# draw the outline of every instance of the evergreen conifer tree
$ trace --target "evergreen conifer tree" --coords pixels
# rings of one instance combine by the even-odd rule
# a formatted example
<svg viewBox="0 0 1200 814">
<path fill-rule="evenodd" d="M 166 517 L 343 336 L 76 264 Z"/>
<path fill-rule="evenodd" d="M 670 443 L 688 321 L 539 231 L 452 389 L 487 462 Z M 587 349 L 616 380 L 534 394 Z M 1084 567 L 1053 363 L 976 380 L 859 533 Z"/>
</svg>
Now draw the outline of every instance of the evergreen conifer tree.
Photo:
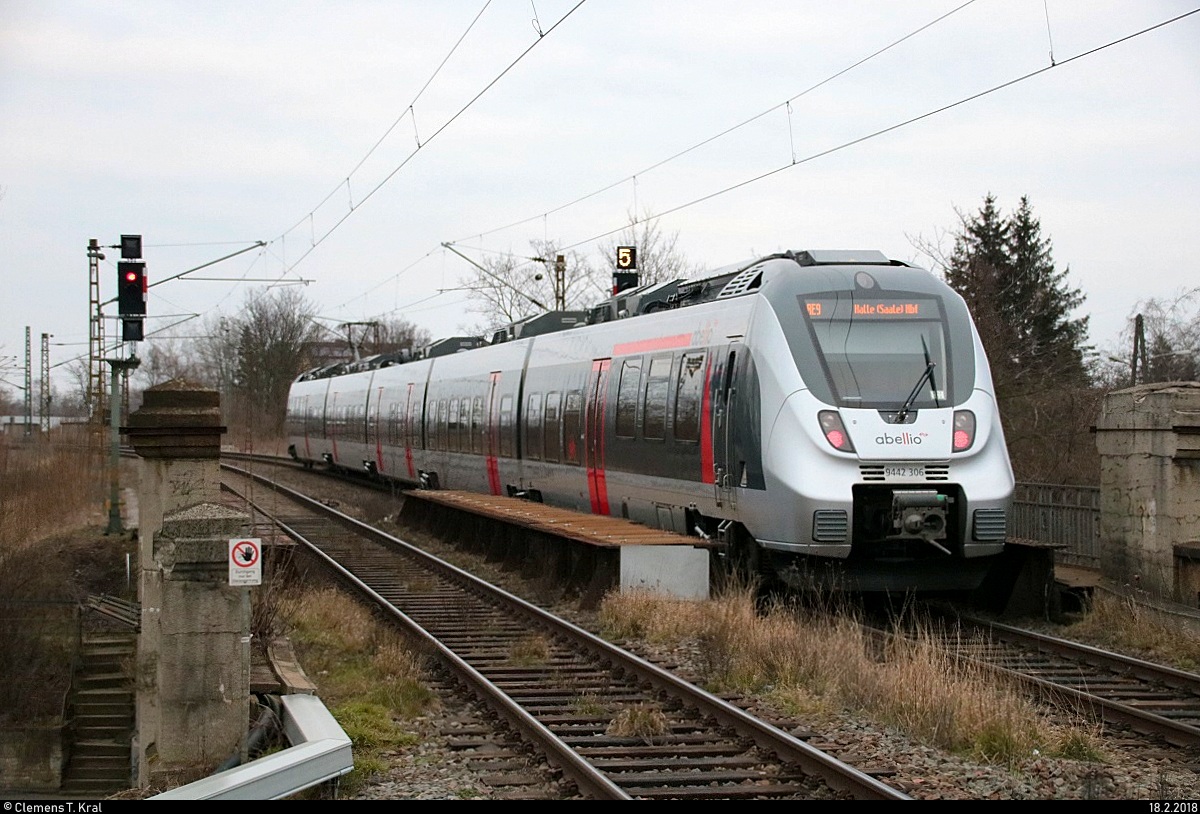
<svg viewBox="0 0 1200 814">
<path fill-rule="evenodd" d="M 978 212 L 960 216 L 961 224 L 956 234 L 953 252 L 943 263 L 944 279 L 965 298 L 988 356 L 1013 465 L 1020 479 L 1050 482 L 1092 482 L 1086 475 L 1098 463 L 1089 429 L 1094 417 L 1094 394 L 1090 388 L 1084 357 L 1088 318 L 1071 316 L 1086 300 L 1080 289 L 1069 286 L 1067 269 L 1056 269 L 1050 239 L 1045 237 L 1028 197 L 1022 197 L 1017 210 L 1007 217 L 999 209 L 995 196 L 989 193 Z"/>
</svg>

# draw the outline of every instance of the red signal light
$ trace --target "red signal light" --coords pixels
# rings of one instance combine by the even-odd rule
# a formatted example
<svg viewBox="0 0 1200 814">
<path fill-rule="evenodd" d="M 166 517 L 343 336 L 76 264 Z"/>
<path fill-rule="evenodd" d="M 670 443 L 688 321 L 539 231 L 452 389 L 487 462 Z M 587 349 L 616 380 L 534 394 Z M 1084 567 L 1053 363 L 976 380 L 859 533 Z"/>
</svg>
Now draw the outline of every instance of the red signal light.
<svg viewBox="0 0 1200 814">
<path fill-rule="evenodd" d="M 147 288 L 146 271 L 144 261 L 121 261 L 118 265 L 118 310 L 120 316 L 138 316 L 146 314 L 146 294 Z"/>
</svg>

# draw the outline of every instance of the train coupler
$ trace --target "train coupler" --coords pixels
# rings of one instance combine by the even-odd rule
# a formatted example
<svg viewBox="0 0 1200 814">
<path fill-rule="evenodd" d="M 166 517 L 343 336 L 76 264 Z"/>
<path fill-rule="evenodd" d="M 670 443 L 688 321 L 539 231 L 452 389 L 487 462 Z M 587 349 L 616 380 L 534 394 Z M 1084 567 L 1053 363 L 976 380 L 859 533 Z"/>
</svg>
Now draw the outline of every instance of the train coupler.
<svg viewBox="0 0 1200 814">
<path fill-rule="evenodd" d="M 892 503 L 892 525 L 895 537 L 923 539 L 946 555 L 951 556 L 952 552 L 937 541 L 946 538 L 947 523 L 946 516 L 949 505 L 954 499 L 935 490 L 904 490 L 894 492 Z"/>
</svg>

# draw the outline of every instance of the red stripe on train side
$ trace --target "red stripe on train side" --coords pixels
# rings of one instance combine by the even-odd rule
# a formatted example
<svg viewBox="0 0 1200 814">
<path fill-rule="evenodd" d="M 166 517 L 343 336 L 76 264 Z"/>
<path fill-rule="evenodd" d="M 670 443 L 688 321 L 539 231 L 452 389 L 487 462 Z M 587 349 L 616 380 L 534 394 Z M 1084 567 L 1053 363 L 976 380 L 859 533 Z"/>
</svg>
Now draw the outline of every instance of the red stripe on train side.
<svg viewBox="0 0 1200 814">
<path fill-rule="evenodd" d="M 488 401 L 486 467 L 490 493 L 497 496 L 501 494 L 497 455 L 499 439 L 498 414 L 495 413 L 498 409 L 496 400 L 498 396 L 497 392 L 501 374 L 493 371 L 490 375 L 491 386 Z"/>
<path fill-rule="evenodd" d="M 404 425 L 405 449 L 405 456 L 408 475 L 410 479 L 416 479 L 416 474 L 413 457 L 413 450 L 411 445 L 413 434 L 412 426 L 413 420 L 413 415 L 412 395 L 414 387 L 414 383 L 410 382 L 407 386 L 406 408 Z"/>
<path fill-rule="evenodd" d="M 714 460 L 713 437 L 711 419 L 711 403 L 712 399 L 710 387 L 713 364 L 711 354 L 706 366 L 701 411 L 700 445 L 701 459 L 701 482 L 707 484 L 713 484 L 715 479 L 713 466 Z"/>
<path fill-rule="evenodd" d="M 613 355 L 616 356 L 689 347 L 692 343 L 693 335 L 689 333 L 665 337 L 641 340 L 617 344 L 613 348 Z"/>
<path fill-rule="evenodd" d="M 607 379 L 612 361 L 607 359 L 594 363 L 594 369 L 597 373 L 597 382 L 599 403 L 598 408 L 593 417 L 595 421 L 595 453 L 589 473 L 590 479 L 594 486 L 593 514 L 610 515 L 609 501 L 607 493 L 604 451 L 605 445 L 604 433 L 607 410 Z"/>
<path fill-rule="evenodd" d="M 597 477 L 597 491 L 600 504 L 600 515 L 610 515 L 609 499 L 607 493 L 605 459 L 605 436 L 604 432 L 607 413 L 607 394 L 608 390 L 607 379 L 612 362 L 607 360 L 602 364 L 605 374 L 600 405 L 599 439 L 598 450 Z"/>
</svg>

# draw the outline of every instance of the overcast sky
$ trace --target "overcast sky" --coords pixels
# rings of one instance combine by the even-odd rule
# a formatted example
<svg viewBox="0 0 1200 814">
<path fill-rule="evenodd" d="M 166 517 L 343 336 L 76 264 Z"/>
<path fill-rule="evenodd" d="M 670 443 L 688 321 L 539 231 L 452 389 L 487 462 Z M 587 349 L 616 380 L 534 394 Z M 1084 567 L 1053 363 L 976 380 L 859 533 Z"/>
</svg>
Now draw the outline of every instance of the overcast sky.
<svg viewBox="0 0 1200 814">
<path fill-rule="evenodd" d="M 1070 284 L 1084 291 L 1092 344 L 1114 350 L 1140 299 L 1173 297 L 1200 282 L 1200 13 L 1145 31 L 1196 9 L 1198 0 L 926 0 L 845 2 L 658 0 L 479 0 L 346 2 L 83 2 L 0 0 L 0 379 L 21 383 L 27 325 L 32 333 L 35 380 L 41 333 L 50 333 L 55 383 L 67 387 L 66 363 L 88 351 L 88 239 L 110 246 L 126 233 L 142 234 L 151 284 L 263 241 L 267 245 L 150 289 L 150 339 L 195 335 L 211 313 L 232 314 L 269 280 L 299 281 L 327 325 L 398 315 L 445 337 L 474 324 L 459 286 L 470 265 L 440 245 L 448 241 L 479 261 L 498 252 L 530 253 L 529 240 L 549 239 L 602 261 L 599 239 L 623 228 L 631 211 L 665 213 L 658 224 L 692 263 L 715 267 L 784 248 L 867 248 L 926 265 L 913 243 L 942 238 L 990 192 L 1007 213 L 1027 194 Z M 117 252 L 109 250 L 100 275 L 101 299 L 115 298 Z"/>
</svg>

